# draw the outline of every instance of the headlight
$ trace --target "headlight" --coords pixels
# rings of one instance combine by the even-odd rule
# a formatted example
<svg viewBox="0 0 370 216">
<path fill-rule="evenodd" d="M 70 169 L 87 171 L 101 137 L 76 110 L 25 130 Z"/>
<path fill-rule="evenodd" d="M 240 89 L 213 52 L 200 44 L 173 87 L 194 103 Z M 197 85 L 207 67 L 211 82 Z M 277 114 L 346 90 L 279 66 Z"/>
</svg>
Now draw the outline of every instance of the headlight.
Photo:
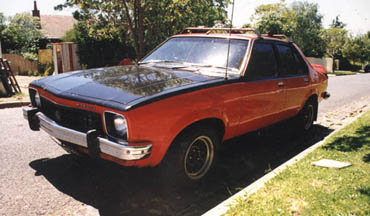
<svg viewBox="0 0 370 216">
<path fill-rule="evenodd" d="M 108 134 L 111 138 L 115 138 L 121 140 L 127 140 L 128 138 L 128 128 L 126 118 L 121 114 L 116 113 L 108 111 L 107 111 L 105 112 L 104 113 L 104 118 L 106 130 Z"/>
<path fill-rule="evenodd" d="M 113 122 L 114 120 L 114 125 L 115 129 L 119 134 L 123 134 L 127 132 L 127 125 L 126 120 L 123 116 L 117 115 L 116 114 L 114 118 Z"/>
</svg>

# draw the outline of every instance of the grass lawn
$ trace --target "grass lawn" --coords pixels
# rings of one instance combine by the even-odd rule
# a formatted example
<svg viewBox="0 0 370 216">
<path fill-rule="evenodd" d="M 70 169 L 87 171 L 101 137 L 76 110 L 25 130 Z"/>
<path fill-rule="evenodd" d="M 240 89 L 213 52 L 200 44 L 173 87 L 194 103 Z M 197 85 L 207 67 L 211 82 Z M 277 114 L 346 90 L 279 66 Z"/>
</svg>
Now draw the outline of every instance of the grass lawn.
<svg viewBox="0 0 370 216">
<path fill-rule="evenodd" d="M 338 71 L 340 70 L 333 72 L 328 72 L 328 74 L 340 76 L 341 75 L 353 75 L 357 74 L 357 72 L 347 71 Z"/>
<path fill-rule="evenodd" d="M 245 199 L 236 200 L 235 205 L 230 208 L 226 215 L 323 215 L 370 215 L 370 111 L 356 121 L 335 134 L 322 146 L 318 148 L 303 159 L 284 170 L 253 195 Z M 311 165 L 312 162 L 324 159 L 329 159 L 352 163 L 352 166 L 342 169 L 324 168 Z"/>
</svg>

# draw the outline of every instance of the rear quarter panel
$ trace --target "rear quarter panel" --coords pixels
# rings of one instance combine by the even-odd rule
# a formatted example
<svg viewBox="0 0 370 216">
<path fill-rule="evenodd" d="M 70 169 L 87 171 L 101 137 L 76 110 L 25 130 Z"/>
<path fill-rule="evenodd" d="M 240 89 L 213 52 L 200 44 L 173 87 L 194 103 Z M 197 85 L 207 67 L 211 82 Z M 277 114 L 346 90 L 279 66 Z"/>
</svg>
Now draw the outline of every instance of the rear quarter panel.
<svg viewBox="0 0 370 216">
<path fill-rule="evenodd" d="M 307 94 L 305 98 L 307 98 L 301 103 L 301 107 L 302 109 L 305 103 L 308 99 L 310 97 L 313 95 L 317 95 L 318 97 L 318 104 L 323 98 L 323 93 L 327 90 L 328 82 L 328 76 L 327 76 L 325 68 L 319 67 L 320 68 L 319 73 L 308 60 L 299 47 L 295 44 L 294 45 L 298 51 L 304 59 L 309 68 L 310 90 Z"/>
<path fill-rule="evenodd" d="M 316 71 L 310 64 L 310 76 L 311 84 L 312 94 L 316 94 L 318 97 L 318 102 L 320 102 L 323 98 L 323 93 L 326 92 L 328 84 L 328 76 L 326 75 L 326 71 L 323 73 Z"/>
</svg>

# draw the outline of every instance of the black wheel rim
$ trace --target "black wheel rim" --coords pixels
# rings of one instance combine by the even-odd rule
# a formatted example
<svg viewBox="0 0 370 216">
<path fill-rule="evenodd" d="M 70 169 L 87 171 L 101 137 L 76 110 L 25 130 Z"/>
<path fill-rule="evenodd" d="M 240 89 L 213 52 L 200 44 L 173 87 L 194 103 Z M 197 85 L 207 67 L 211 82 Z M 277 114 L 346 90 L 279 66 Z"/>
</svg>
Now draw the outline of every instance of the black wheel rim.
<svg viewBox="0 0 370 216">
<path fill-rule="evenodd" d="M 303 116 L 304 130 L 309 130 L 311 127 L 313 123 L 314 113 L 314 109 L 313 105 L 309 104 L 310 105 L 307 105 L 303 111 Z"/>
<path fill-rule="evenodd" d="M 211 166 L 213 161 L 214 153 L 213 142 L 209 137 L 205 136 L 200 136 L 193 140 L 193 141 L 189 146 L 186 152 L 185 156 L 184 165 L 185 173 L 189 178 L 194 180 L 202 178 L 209 170 Z"/>
</svg>

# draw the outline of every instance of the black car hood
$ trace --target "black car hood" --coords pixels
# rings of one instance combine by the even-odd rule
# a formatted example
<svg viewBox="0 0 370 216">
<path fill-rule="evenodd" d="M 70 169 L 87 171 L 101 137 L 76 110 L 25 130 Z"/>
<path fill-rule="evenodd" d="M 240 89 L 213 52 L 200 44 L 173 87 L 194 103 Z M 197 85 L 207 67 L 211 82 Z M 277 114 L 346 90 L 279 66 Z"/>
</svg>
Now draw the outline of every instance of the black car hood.
<svg viewBox="0 0 370 216">
<path fill-rule="evenodd" d="M 184 71 L 162 68 L 158 68 L 146 66 L 118 66 L 116 67 L 110 67 L 66 73 L 37 80 L 32 82 L 31 85 L 42 88 L 51 93 L 57 96 L 69 99 L 106 106 L 113 108 L 125 110 L 139 103 L 158 97 L 188 88 L 194 87 L 208 83 L 218 82 L 224 80 L 222 77 L 210 77 L 195 73 Z"/>
</svg>

